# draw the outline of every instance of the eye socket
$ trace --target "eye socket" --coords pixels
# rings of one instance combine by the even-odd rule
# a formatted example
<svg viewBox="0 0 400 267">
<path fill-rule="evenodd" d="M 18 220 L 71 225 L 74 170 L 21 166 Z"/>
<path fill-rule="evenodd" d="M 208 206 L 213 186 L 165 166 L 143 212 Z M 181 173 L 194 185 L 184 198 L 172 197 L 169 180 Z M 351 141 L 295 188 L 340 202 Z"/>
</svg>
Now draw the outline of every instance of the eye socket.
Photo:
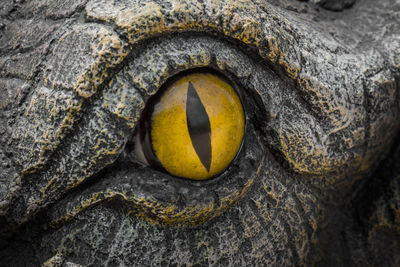
<svg viewBox="0 0 400 267">
<path fill-rule="evenodd" d="M 206 180 L 220 173 L 227 168 L 237 154 L 241 146 L 245 130 L 245 116 L 241 101 L 230 81 L 220 74 L 210 70 L 198 70 L 178 75 L 174 77 L 164 85 L 158 93 L 150 98 L 147 103 L 140 120 L 137 140 L 139 140 L 137 152 L 147 164 L 176 176 L 194 180 Z"/>
<path fill-rule="evenodd" d="M 262 173 L 269 169 L 264 166 L 271 163 L 266 159 L 272 157 L 264 143 L 265 129 L 267 125 L 259 122 L 267 121 L 273 123 L 273 116 L 281 106 L 281 90 L 289 91 L 284 83 L 270 70 L 257 63 L 230 42 L 209 36 L 184 34 L 167 36 L 148 41 L 132 53 L 121 70 L 100 93 L 83 117 L 82 125 L 74 137 L 68 157 L 69 164 L 78 164 L 79 170 L 86 166 L 85 170 L 99 170 L 97 166 L 110 165 L 93 182 L 92 186 L 85 187 L 81 190 L 75 190 L 78 210 L 72 210 L 72 215 L 103 200 L 122 202 L 129 213 L 158 224 L 179 225 L 189 225 L 193 226 L 207 222 L 224 212 L 242 198 L 255 184 Z M 215 74 L 234 88 L 239 97 L 245 113 L 245 132 L 243 140 L 235 159 L 222 172 L 207 180 L 195 180 L 179 178 L 166 172 L 155 172 L 156 163 L 149 164 L 146 158 L 154 154 L 151 142 L 151 116 L 154 105 L 170 85 L 179 78 L 200 71 L 206 71 L 211 74 Z M 85 180 L 72 171 L 64 172 L 64 179 L 75 186 Z M 98 157 L 99 154 L 117 157 L 115 161 Z M 141 167 L 138 162 L 142 162 L 152 167 Z M 93 143 L 93 132 L 97 138 Z"/>
</svg>

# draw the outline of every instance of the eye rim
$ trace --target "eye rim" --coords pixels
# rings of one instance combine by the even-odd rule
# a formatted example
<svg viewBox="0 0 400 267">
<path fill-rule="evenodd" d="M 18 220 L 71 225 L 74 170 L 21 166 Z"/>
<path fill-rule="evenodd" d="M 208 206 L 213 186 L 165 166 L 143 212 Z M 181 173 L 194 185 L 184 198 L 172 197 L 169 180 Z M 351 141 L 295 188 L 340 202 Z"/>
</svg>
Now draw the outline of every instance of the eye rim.
<svg viewBox="0 0 400 267">
<path fill-rule="evenodd" d="M 208 221 L 220 214 L 242 198 L 257 180 L 264 165 L 266 147 L 262 136 L 263 129 L 255 120 L 261 116 L 265 120 L 269 121 L 271 117 L 270 112 L 266 110 L 265 103 L 256 87 L 257 84 L 267 88 L 274 86 L 282 87 L 287 85 L 277 73 L 246 53 L 242 48 L 227 40 L 208 35 L 193 35 L 181 34 L 179 35 L 164 36 L 161 40 L 157 38 L 150 40 L 141 50 L 137 50 L 132 55 L 128 64 L 120 73 L 121 79 L 139 92 L 145 101 L 155 94 L 165 84 L 168 79 L 188 70 L 204 68 L 208 70 L 212 69 L 223 75 L 234 88 L 242 104 L 245 116 L 245 133 L 240 149 L 231 163 L 223 172 L 211 179 L 200 181 L 179 178 L 153 169 L 138 162 L 131 153 L 134 149 L 134 139 L 129 140 L 125 152 L 126 157 L 121 159 L 134 168 L 134 174 L 127 172 L 127 176 L 136 176 L 128 191 L 124 190 L 124 202 L 134 209 L 133 213 L 153 223 L 180 225 L 197 225 Z M 176 50 L 172 52 L 170 44 L 174 42 L 179 45 L 174 46 Z M 279 108 L 279 104 L 273 103 L 270 108 Z M 266 82 L 259 83 L 267 78 Z M 150 67 L 146 67 L 153 61 Z M 147 176 L 141 175 L 147 172 Z M 140 73 L 139 77 L 134 75 Z"/>
<path fill-rule="evenodd" d="M 148 99 L 138 121 L 136 133 L 138 136 L 134 145 L 136 149 L 135 150 L 140 148 L 148 166 L 158 171 L 164 172 L 174 177 L 181 179 L 192 181 L 197 181 L 204 182 L 218 177 L 228 169 L 231 164 L 235 161 L 242 150 L 247 130 L 247 118 L 246 107 L 243 101 L 244 94 L 243 90 L 234 80 L 230 79 L 220 71 L 210 66 L 200 67 L 188 69 L 180 72 L 170 77 L 159 89 L 155 94 L 148 98 Z M 238 97 L 243 111 L 244 121 L 244 125 L 243 136 L 238 149 L 234 157 L 230 162 L 223 170 L 212 176 L 205 179 L 199 180 L 173 175 L 164 168 L 155 153 L 152 145 L 151 128 L 151 117 L 154 110 L 154 107 L 165 93 L 170 86 L 180 79 L 190 74 L 212 74 L 231 86 Z"/>
<path fill-rule="evenodd" d="M 270 114 L 280 107 L 273 94 L 266 101 L 257 89 L 268 90 L 273 86 L 281 87 L 286 85 L 275 72 L 250 56 L 238 46 L 228 40 L 216 38 L 206 34 L 191 35 L 182 34 L 153 39 L 133 52 L 123 66 L 97 98 L 100 104 L 106 109 L 111 120 L 119 120 L 132 138 L 134 127 L 144 106 L 130 103 L 139 96 L 144 101 L 155 93 L 163 82 L 180 71 L 201 66 L 213 67 L 241 86 L 245 95 L 242 100 L 246 111 L 247 131 L 252 135 L 246 134 L 241 151 L 233 164 L 237 162 L 239 166 L 230 166 L 235 176 L 231 176 L 229 169 L 219 177 L 205 181 L 197 181 L 177 179 L 168 174 L 161 173 L 132 161 L 130 156 L 131 138 L 125 140 L 125 150 L 118 154 L 118 159 L 106 168 L 100 178 L 92 181 L 96 184 L 76 193 L 78 205 L 69 207 L 67 211 L 68 216 L 60 221 L 68 220 L 82 210 L 104 201 L 116 199 L 118 203 L 128 208 L 128 213 L 156 224 L 181 225 L 198 225 L 209 221 L 239 201 L 259 178 L 263 169 L 267 148 L 262 137 L 264 130 L 257 119 L 270 120 Z M 169 44 L 174 43 L 177 50 L 171 54 L 175 57 L 179 53 L 179 59 L 170 64 Z M 148 56 L 153 57 L 154 62 L 150 64 Z M 102 103 L 105 97 L 109 102 Z M 164 60 L 164 64 L 159 62 Z"/>
</svg>

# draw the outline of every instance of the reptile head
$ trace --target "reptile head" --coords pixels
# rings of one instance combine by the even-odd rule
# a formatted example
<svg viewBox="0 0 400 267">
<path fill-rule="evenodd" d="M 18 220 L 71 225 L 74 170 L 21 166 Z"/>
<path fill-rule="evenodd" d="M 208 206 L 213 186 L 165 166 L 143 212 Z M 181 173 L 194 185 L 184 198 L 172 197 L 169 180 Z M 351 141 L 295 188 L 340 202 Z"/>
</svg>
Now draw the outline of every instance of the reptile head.
<svg viewBox="0 0 400 267">
<path fill-rule="evenodd" d="M 1 167 L 0 172 L 0 235 L 5 264 L 20 264 L 25 261 L 53 266 L 72 263 L 86 265 L 188 265 L 199 264 L 235 265 L 251 264 L 280 265 L 341 264 L 346 263 L 371 264 L 381 257 L 394 266 L 399 259 L 393 252 L 399 249 L 399 187 L 396 139 L 399 128 L 400 27 L 397 1 L 359 1 L 319 1 L 322 7 L 336 11 L 351 7 L 341 12 L 324 10 L 311 3 L 292 1 L 145 1 L 75 0 L 71 1 L 35 1 L 7 4 L 3 7 L 0 46 Z M 208 180 L 187 180 L 140 163 L 137 158 L 139 126 L 145 124 L 147 108 L 160 91 L 178 77 L 196 71 L 218 74 L 232 83 L 240 96 L 245 118 L 245 132 L 239 152 L 228 167 Z"/>
</svg>

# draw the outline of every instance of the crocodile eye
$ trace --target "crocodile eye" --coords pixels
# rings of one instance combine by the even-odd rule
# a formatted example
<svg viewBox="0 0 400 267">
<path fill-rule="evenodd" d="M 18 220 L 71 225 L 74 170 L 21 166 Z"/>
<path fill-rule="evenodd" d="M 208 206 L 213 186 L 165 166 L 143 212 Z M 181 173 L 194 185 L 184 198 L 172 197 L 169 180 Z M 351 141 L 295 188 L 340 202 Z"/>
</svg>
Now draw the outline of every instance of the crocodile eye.
<svg viewBox="0 0 400 267">
<path fill-rule="evenodd" d="M 150 98 L 146 105 L 140 124 L 139 136 L 146 162 L 150 165 L 162 169 L 175 176 L 196 180 L 204 180 L 212 177 L 220 173 L 232 162 L 240 148 L 245 130 L 245 120 L 244 111 L 239 97 L 230 82 L 219 74 L 206 71 L 199 71 L 179 75 L 164 85 L 157 94 Z"/>
</svg>

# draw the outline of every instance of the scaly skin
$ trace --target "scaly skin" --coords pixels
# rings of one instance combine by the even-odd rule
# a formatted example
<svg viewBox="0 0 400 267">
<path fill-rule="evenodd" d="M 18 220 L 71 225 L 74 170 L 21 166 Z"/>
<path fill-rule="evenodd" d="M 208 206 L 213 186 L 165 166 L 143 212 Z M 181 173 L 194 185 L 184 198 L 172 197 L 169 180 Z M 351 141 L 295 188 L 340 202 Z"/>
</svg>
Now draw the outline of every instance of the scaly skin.
<svg viewBox="0 0 400 267">
<path fill-rule="evenodd" d="M 400 94 L 400 4 L 397 0 L 373 1 L 312 1 L 308 3 L 288 0 L 220 1 L 47 0 L 5 1 L 0 11 L 0 264 L 6 266 L 99 266 L 196 265 L 329 265 L 400 265 L 400 169 L 399 160 Z M 147 100 L 171 77 L 180 72 L 194 68 L 211 68 L 225 74 L 241 88 L 247 120 L 245 140 L 239 155 L 224 173 L 209 181 L 186 181 L 136 163 L 133 152 L 135 127 Z"/>
</svg>

